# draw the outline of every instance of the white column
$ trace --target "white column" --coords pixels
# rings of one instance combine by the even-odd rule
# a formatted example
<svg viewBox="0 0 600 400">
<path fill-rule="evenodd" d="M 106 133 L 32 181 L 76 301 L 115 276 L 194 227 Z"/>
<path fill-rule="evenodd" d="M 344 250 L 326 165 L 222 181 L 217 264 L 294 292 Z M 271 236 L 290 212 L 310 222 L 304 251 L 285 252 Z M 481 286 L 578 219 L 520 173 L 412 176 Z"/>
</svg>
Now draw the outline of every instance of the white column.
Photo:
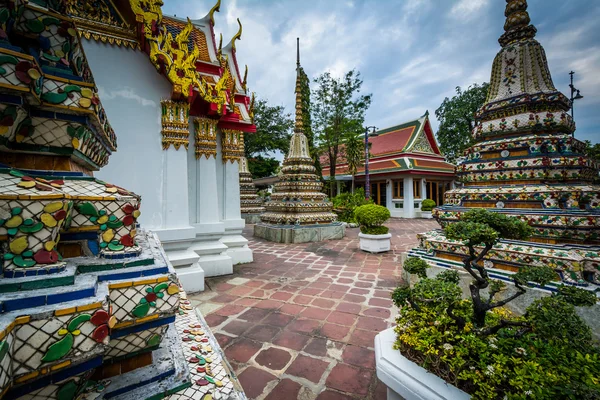
<svg viewBox="0 0 600 400">
<path fill-rule="evenodd" d="M 220 238 L 220 242 L 228 247 L 225 252 L 232 260 L 234 265 L 252 262 L 253 258 L 252 250 L 248 247 L 248 240 L 242 236 L 242 232 L 245 226 L 245 220 L 241 218 L 240 201 L 239 172 L 239 161 L 223 160 L 221 155 L 219 162 L 222 162 L 222 196 L 221 201 L 223 212 L 224 235 Z M 220 136 L 225 133 L 219 132 Z"/>
<path fill-rule="evenodd" d="M 386 207 L 390 210 L 390 214 L 394 212 L 394 205 L 392 201 L 393 193 L 393 187 L 392 180 L 387 178 L 386 183 Z"/>
<path fill-rule="evenodd" d="M 335 192 L 339 195 L 342 191 L 342 182 L 340 181 L 335 182 L 337 183 L 337 192 Z"/>
<path fill-rule="evenodd" d="M 404 204 L 403 208 L 404 212 L 404 218 L 415 218 L 414 205 L 413 177 L 409 176 L 404 178 Z"/>
</svg>

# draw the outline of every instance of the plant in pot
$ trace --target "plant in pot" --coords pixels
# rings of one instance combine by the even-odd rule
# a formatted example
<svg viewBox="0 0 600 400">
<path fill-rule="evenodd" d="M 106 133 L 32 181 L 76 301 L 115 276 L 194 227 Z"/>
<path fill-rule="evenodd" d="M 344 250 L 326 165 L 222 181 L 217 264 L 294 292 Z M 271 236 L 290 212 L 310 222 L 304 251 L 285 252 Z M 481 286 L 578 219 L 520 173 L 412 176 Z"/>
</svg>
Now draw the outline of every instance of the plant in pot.
<svg viewBox="0 0 600 400">
<path fill-rule="evenodd" d="M 354 193 L 342 193 L 331 199 L 334 207 L 333 211 L 338 215 L 338 221 L 347 223 L 349 228 L 355 228 L 359 226 L 354 215 L 354 210 L 361 205 L 372 204 L 372 200 L 365 198 L 365 193 L 363 188 L 357 188 Z"/>
<path fill-rule="evenodd" d="M 421 207 L 421 217 L 431 219 L 432 217 L 432 211 L 436 206 L 436 202 L 430 199 L 427 199 L 422 202 Z"/>
<path fill-rule="evenodd" d="M 360 227 L 359 240 L 360 238 L 360 249 L 364 251 L 375 253 L 389 251 L 391 247 L 391 235 L 388 228 L 382 225 L 390 218 L 390 211 L 385 207 L 374 204 L 368 204 L 355 208 L 354 213 L 355 218 Z"/>
<path fill-rule="evenodd" d="M 515 218 L 480 209 L 463 213 L 461 220 L 444 228 L 447 237 L 461 242 L 468 251 L 463 260 L 464 269 L 472 280 L 469 285 L 470 298 L 463 299 L 458 271 L 446 270 L 434 277 L 427 277 L 427 262 L 409 258 L 405 264 L 406 271 L 421 277 L 416 284 L 398 287 L 391 296 L 399 311 L 396 327 L 380 333 L 376 339 L 376 347 L 378 375 L 389 387 L 407 399 L 453 398 L 459 399 L 600 399 L 600 349 L 592 338 L 591 330 L 576 313 L 575 306 L 593 306 L 597 300 L 596 293 L 570 286 L 559 286 L 556 293 L 534 300 L 521 315 L 513 314 L 504 306 L 528 292 L 527 288 L 536 285 L 542 287 L 557 278 L 556 272 L 546 265 L 531 265 L 522 267 L 512 275 L 513 287 L 491 279 L 481 262 L 501 238 L 523 240 L 531 235 L 532 229 L 525 223 Z M 385 364 L 382 346 L 389 346 L 390 361 Z M 384 365 L 397 367 L 393 372 Z M 387 379 L 391 376 L 405 378 Z M 383 341 L 384 333 L 388 339 Z"/>
</svg>

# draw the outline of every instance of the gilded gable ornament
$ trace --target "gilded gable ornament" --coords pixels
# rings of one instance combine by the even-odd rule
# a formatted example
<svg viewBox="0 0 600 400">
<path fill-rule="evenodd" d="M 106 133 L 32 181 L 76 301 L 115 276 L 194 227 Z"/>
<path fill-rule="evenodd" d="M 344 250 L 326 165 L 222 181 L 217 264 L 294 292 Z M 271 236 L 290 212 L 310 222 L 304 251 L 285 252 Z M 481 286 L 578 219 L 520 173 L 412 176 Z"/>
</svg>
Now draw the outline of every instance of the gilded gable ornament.
<svg viewBox="0 0 600 400">
<path fill-rule="evenodd" d="M 240 157 L 244 157 L 244 143 L 243 132 L 239 130 L 228 129 L 224 129 L 221 131 L 222 135 L 221 141 L 222 145 L 222 159 L 225 164 L 228 161 L 232 162 L 239 161 Z"/>
<path fill-rule="evenodd" d="M 418 136 L 415 142 L 411 148 L 412 152 L 413 151 L 428 153 L 435 153 L 432 147 L 431 148 L 431 144 L 424 133 L 423 132 L 418 135 Z"/>
</svg>

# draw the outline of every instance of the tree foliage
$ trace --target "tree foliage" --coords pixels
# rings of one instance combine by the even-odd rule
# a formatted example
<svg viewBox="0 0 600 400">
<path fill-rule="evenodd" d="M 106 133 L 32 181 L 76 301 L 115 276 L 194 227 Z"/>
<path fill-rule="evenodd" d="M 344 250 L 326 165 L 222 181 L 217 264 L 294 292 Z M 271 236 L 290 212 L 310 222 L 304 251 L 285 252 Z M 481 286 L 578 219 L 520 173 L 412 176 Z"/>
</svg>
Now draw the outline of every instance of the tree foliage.
<svg viewBox="0 0 600 400">
<path fill-rule="evenodd" d="M 330 168 L 330 182 L 335 179 L 335 168 L 345 139 L 351 134 L 355 134 L 362 131 L 365 113 L 371 102 L 371 94 L 359 95 L 363 82 L 358 71 L 352 70 L 340 78 L 335 78 L 328 72 L 324 73 L 314 80 L 319 85 L 314 95 L 313 113 L 316 138 L 320 151 L 326 155 Z M 335 185 L 330 185 L 330 198 L 335 195 Z"/>
<path fill-rule="evenodd" d="M 446 97 L 439 108 L 435 112 L 436 117 L 440 123 L 437 136 L 441 151 L 446 157 L 448 161 L 454 163 L 458 157 L 462 156 L 463 152 L 474 143 L 472 132 L 475 127 L 475 113 L 484 103 L 487 96 L 489 86 L 488 82 L 481 85 L 475 84 L 469 87 L 464 91 L 459 87 L 456 88 L 456 95 L 450 99 Z"/>
<path fill-rule="evenodd" d="M 248 167 L 251 174 L 254 179 L 272 176 L 277 174 L 279 167 L 279 162 L 276 158 L 266 157 L 259 155 L 248 159 Z"/>
<path fill-rule="evenodd" d="M 256 132 L 247 134 L 244 136 L 245 155 L 248 159 L 271 152 L 280 151 L 283 153 L 287 153 L 293 125 L 293 120 L 291 114 L 286 112 L 283 106 L 271 106 L 266 99 L 257 99 L 255 103 L 254 116 L 254 123 L 256 126 Z"/>
<path fill-rule="evenodd" d="M 348 172 L 352 177 L 352 192 L 354 192 L 354 180 L 359 168 L 363 166 L 365 162 L 365 156 L 364 141 L 359 132 L 351 132 L 345 137 L 343 150 L 345 159 L 348 167 Z"/>
</svg>

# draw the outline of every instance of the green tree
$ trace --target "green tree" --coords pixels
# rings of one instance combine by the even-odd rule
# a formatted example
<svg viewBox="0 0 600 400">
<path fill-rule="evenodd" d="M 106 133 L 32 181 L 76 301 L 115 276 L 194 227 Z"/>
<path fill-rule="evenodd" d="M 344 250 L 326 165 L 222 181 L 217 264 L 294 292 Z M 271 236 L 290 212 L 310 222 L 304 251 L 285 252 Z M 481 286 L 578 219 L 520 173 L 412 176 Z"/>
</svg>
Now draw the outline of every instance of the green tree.
<svg viewBox="0 0 600 400">
<path fill-rule="evenodd" d="M 248 167 L 250 172 L 255 179 L 272 176 L 277 174 L 279 167 L 279 162 L 276 158 L 264 157 L 262 155 L 258 155 L 258 156 L 248 159 Z"/>
<path fill-rule="evenodd" d="M 313 114 L 315 125 L 316 139 L 318 143 L 320 152 L 326 155 L 330 168 L 330 197 L 334 197 L 335 193 L 335 184 L 334 186 L 336 164 L 341 153 L 341 148 L 344 140 L 350 132 L 356 132 L 357 128 L 363 126 L 365 112 L 369 108 L 371 101 L 371 94 L 359 95 L 363 81 L 360 78 L 360 73 L 352 69 L 340 78 L 332 77 L 329 72 L 324 73 L 314 80 L 318 85 L 315 95 L 314 110 Z"/>
<path fill-rule="evenodd" d="M 273 157 L 266 156 L 268 154 L 277 151 L 287 153 L 293 124 L 293 120 L 291 114 L 285 112 L 284 106 L 275 106 L 269 105 L 267 99 L 257 99 L 255 103 L 254 114 L 254 123 L 256 126 L 256 132 L 247 134 L 244 136 L 245 155 L 248 160 L 249 170 L 255 178 L 265 177 L 274 174 L 279 165 L 279 161 Z"/>
<path fill-rule="evenodd" d="M 315 136 L 312 128 L 311 105 L 311 99 L 310 80 L 303 68 L 299 66 L 300 81 L 302 96 L 302 113 L 304 133 L 308 140 L 310 155 L 313 159 L 315 168 L 317 169 L 317 174 L 320 179 L 322 176 L 321 165 L 319 159 L 319 152 L 315 142 Z"/>
<path fill-rule="evenodd" d="M 487 96 L 489 84 L 484 82 L 482 85 L 474 84 L 463 91 L 460 87 L 456 87 L 456 95 L 450 99 L 446 97 L 439 108 L 435 112 L 436 117 L 440 123 L 437 136 L 441 151 L 446 157 L 448 161 L 454 163 L 458 157 L 462 156 L 463 152 L 474 143 L 472 132 L 475 127 L 475 113 L 484 103 Z"/>
<path fill-rule="evenodd" d="M 359 132 L 355 132 L 347 135 L 344 141 L 344 154 L 348 167 L 348 173 L 352 176 L 351 193 L 354 193 L 355 180 L 355 176 L 359 168 L 364 165 L 365 157 L 364 141 Z"/>
</svg>

